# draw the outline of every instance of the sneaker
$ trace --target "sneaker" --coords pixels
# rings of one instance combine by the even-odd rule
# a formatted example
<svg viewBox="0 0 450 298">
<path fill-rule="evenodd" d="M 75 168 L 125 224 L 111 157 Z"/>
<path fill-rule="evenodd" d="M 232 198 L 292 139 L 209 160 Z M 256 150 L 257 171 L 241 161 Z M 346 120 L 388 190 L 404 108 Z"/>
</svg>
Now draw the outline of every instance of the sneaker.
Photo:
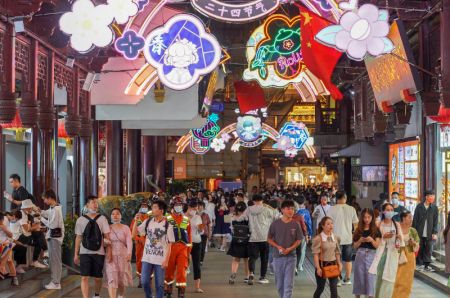
<svg viewBox="0 0 450 298">
<path fill-rule="evenodd" d="M 342 283 L 340 279 L 337 284 L 338 287 L 342 287 Z"/>
<path fill-rule="evenodd" d="M 269 275 L 274 275 L 274 272 L 270 270 L 268 272 Z"/>
<path fill-rule="evenodd" d="M 249 279 L 250 278 L 244 278 L 243 282 L 244 280 L 244 283 L 248 283 Z"/>
<path fill-rule="evenodd" d="M 59 290 L 61 289 L 61 285 L 59 284 L 55 284 L 52 282 L 48 283 L 50 284 L 45 285 L 45 289 L 50 290 Z"/>
<path fill-rule="evenodd" d="M 298 270 L 299 269 L 295 268 L 295 276 L 298 276 Z"/>
<path fill-rule="evenodd" d="M 268 284 L 269 282 L 269 280 L 265 278 L 261 277 L 258 282 L 258 283 L 263 284 Z"/>
<path fill-rule="evenodd" d="M 229 279 L 229 284 L 232 285 L 235 283 L 236 275 L 237 274 L 232 274 Z"/>
<path fill-rule="evenodd" d="M 303 266 L 299 266 L 298 270 L 300 271 L 304 271 L 304 270 Z"/>
<path fill-rule="evenodd" d="M 344 279 L 342 283 L 344 285 L 351 285 L 352 283 L 350 279 Z"/>
<path fill-rule="evenodd" d="M 416 267 L 416 271 L 417 270 L 421 272 L 424 271 L 425 267 L 424 265 L 420 265 Z"/>
<path fill-rule="evenodd" d="M 26 271 L 22 268 L 24 267 L 18 266 L 16 269 L 16 273 L 19 274 L 24 274 Z"/>
<path fill-rule="evenodd" d="M 226 251 L 225 247 L 222 246 L 222 248 L 221 246 L 219 250 L 222 252 L 225 252 Z"/>
<path fill-rule="evenodd" d="M 15 276 L 11 278 L 13 279 L 12 280 L 11 284 L 14 286 L 19 286 L 19 281 L 17 277 Z"/>
<path fill-rule="evenodd" d="M 33 267 L 42 269 L 46 269 L 49 268 L 45 265 L 37 261 L 34 261 L 32 265 Z"/>
<path fill-rule="evenodd" d="M 248 285 L 253 285 L 254 283 L 254 275 L 250 275 L 248 281 Z"/>
<path fill-rule="evenodd" d="M 186 271 L 186 274 L 190 274 L 190 267 L 188 267 Z"/>
<path fill-rule="evenodd" d="M 100 295 L 98 294 L 96 294 L 92 297 L 95 298 L 100 298 Z"/>
<path fill-rule="evenodd" d="M 431 267 L 426 267 L 425 266 L 424 271 L 429 272 L 436 272 L 434 271 L 436 270 Z"/>
<path fill-rule="evenodd" d="M 197 288 L 195 291 L 195 293 L 204 293 L 204 292 L 201 288 Z"/>
</svg>

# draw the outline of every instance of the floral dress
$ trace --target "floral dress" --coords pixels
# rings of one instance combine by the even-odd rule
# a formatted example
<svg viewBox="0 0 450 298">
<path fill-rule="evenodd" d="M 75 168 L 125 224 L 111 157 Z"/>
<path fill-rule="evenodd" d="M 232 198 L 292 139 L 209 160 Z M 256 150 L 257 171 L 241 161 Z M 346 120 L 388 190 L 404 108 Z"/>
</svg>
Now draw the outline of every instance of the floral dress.
<svg viewBox="0 0 450 298">
<path fill-rule="evenodd" d="M 132 255 L 132 241 L 130 229 L 125 225 L 121 224 L 119 225 L 111 225 L 110 237 L 112 250 L 112 259 L 109 263 L 106 259 L 105 263 L 104 274 L 106 276 L 105 283 L 105 287 L 117 288 L 120 286 L 128 287 L 133 285 L 131 263 L 127 259 L 128 255 Z"/>
</svg>

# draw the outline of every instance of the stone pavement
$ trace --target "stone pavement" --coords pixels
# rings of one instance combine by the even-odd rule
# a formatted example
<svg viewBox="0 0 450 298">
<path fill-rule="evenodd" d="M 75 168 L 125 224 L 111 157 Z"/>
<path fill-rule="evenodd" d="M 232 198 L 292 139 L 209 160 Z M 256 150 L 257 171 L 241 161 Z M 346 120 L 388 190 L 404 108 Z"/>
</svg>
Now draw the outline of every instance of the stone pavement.
<svg viewBox="0 0 450 298">
<path fill-rule="evenodd" d="M 230 274 L 231 258 L 224 253 L 213 249 L 207 254 L 202 271 L 202 289 L 206 292 L 202 294 L 193 293 L 193 275 L 189 273 L 188 280 L 188 287 L 186 296 L 190 298 L 200 298 L 204 297 L 225 298 L 277 298 L 277 294 L 274 282 L 274 276 L 269 275 L 270 284 L 263 285 L 256 283 L 252 286 L 243 283 L 244 274 L 240 267 L 238 278 L 235 285 L 228 285 L 228 279 Z M 305 262 L 305 270 L 296 277 L 293 297 L 312 297 L 315 289 L 314 269 L 309 257 Z M 448 297 L 415 278 L 412 297 L 417 298 L 444 298 Z M 338 288 L 340 298 L 349 298 L 354 297 L 352 294 L 352 286 L 345 286 Z M 138 288 L 128 288 L 125 297 L 144 297 L 143 290 Z M 79 288 L 64 297 L 81 297 L 81 291 Z M 100 297 L 108 297 L 107 290 L 103 289 Z M 330 298 L 328 288 L 321 298 Z M 257 275 L 256 280 L 260 277 Z"/>
</svg>

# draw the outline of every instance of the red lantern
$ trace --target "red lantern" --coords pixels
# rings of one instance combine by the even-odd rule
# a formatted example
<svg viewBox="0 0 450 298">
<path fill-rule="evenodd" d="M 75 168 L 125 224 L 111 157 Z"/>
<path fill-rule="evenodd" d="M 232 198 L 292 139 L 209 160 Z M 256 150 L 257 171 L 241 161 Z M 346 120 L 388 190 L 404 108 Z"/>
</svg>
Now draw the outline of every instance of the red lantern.
<svg viewBox="0 0 450 298">
<path fill-rule="evenodd" d="M 12 122 L 8 123 L 4 123 L 0 124 L 0 126 L 4 129 L 16 129 L 23 128 L 22 122 L 19 113 L 18 109 Z"/>
<path fill-rule="evenodd" d="M 58 138 L 69 138 L 69 137 L 65 129 L 65 121 L 62 119 L 58 119 Z"/>
<path fill-rule="evenodd" d="M 429 116 L 430 119 L 439 123 L 450 123 L 450 108 L 446 108 L 441 104 L 439 111 L 437 116 Z"/>
</svg>

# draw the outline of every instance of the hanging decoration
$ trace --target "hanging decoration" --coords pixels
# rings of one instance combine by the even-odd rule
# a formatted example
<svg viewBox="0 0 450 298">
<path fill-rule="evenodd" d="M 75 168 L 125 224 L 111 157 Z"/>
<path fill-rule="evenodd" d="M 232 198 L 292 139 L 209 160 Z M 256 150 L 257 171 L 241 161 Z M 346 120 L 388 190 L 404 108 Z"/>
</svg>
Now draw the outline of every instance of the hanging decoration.
<svg viewBox="0 0 450 298">
<path fill-rule="evenodd" d="M 150 34 L 147 38 L 144 50 L 144 54 L 148 63 L 157 69 L 159 78 L 163 84 L 172 89 L 177 90 L 184 90 L 194 85 L 202 75 L 209 73 L 215 69 L 220 62 L 221 54 L 221 49 L 219 44 L 214 36 L 206 32 L 203 24 L 196 16 L 184 14 L 179 14 L 169 20 L 164 26 L 154 30 Z"/>
<path fill-rule="evenodd" d="M 123 33 L 122 37 L 118 38 L 115 43 L 115 49 L 120 53 L 128 60 L 134 60 L 138 58 L 139 54 L 144 47 L 145 41 L 143 37 L 139 36 L 134 30 L 129 30 Z"/>
<path fill-rule="evenodd" d="M 118 24 L 126 24 L 130 18 L 138 13 L 138 5 L 132 0 L 108 0 L 106 4 L 96 5 L 90 0 L 76 0 L 72 6 L 72 11 L 63 14 L 59 21 L 61 30 L 70 36 L 70 44 L 73 49 L 81 53 L 86 53 L 90 51 L 95 47 L 106 47 L 113 43 L 114 39 L 114 32 L 111 26 L 114 21 Z"/>
<path fill-rule="evenodd" d="M 198 129 L 194 129 L 189 132 L 192 136 L 190 144 L 192 151 L 198 154 L 202 154 L 206 153 L 209 149 L 211 145 L 211 141 L 216 137 L 220 130 L 220 128 L 217 122 L 219 121 L 219 116 L 213 112 L 207 119 L 206 123 L 202 128 Z"/>
<path fill-rule="evenodd" d="M 3 129 L 7 129 L 14 130 L 15 132 L 15 139 L 20 142 L 24 140 L 24 136 L 25 134 L 26 128 L 24 128 L 20 117 L 19 111 L 17 109 L 14 119 L 9 123 L 0 123 L 0 127 Z"/>
<path fill-rule="evenodd" d="M 263 18 L 275 11 L 279 7 L 281 0 L 260 0 L 246 1 L 249 3 L 243 4 L 232 4 L 217 0 L 192 0 L 191 3 L 196 10 L 210 18 L 221 21 L 233 23 L 243 23 L 250 22 L 257 19 Z"/>
<path fill-rule="evenodd" d="M 298 123 L 294 121 L 289 121 L 284 124 L 279 133 L 279 137 L 277 141 L 272 148 L 284 151 L 287 157 L 292 157 L 296 155 L 299 150 L 303 149 L 309 138 L 310 138 L 308 130 L 304 123 L 300 122 Z"/>
<path fill-rule="evenodd" d="M 237 120 L 236 131 L 239 138 L 244 142 L 249 144 L 259 139 L 261 135 L 262 131 L 261 118 L 249 115 L 247 115 L 242 117 L 238 117 Z M 253 145 L 249 147 L 254 147 Z"/>
<path fill-rule="evenodd" d="M 339 25 L 331 25 L 322 30 L 316 35 L 316 39 L 329 47 L 333 47 L 342 52 L 345 52 L 350 59 L 357 61 L 362 61 L 367 54 L 376 57 L 393 51 L 394 47 L 393 43 L 387 36 L 389 32 L 389 11 L 381 9 L 372 4 L 364 4 L 358 8 L 358 0 L 351 0 L 351 1 L 339 3 L 339 7 L 345 11 L 340 18 Z"/>
</svg>

